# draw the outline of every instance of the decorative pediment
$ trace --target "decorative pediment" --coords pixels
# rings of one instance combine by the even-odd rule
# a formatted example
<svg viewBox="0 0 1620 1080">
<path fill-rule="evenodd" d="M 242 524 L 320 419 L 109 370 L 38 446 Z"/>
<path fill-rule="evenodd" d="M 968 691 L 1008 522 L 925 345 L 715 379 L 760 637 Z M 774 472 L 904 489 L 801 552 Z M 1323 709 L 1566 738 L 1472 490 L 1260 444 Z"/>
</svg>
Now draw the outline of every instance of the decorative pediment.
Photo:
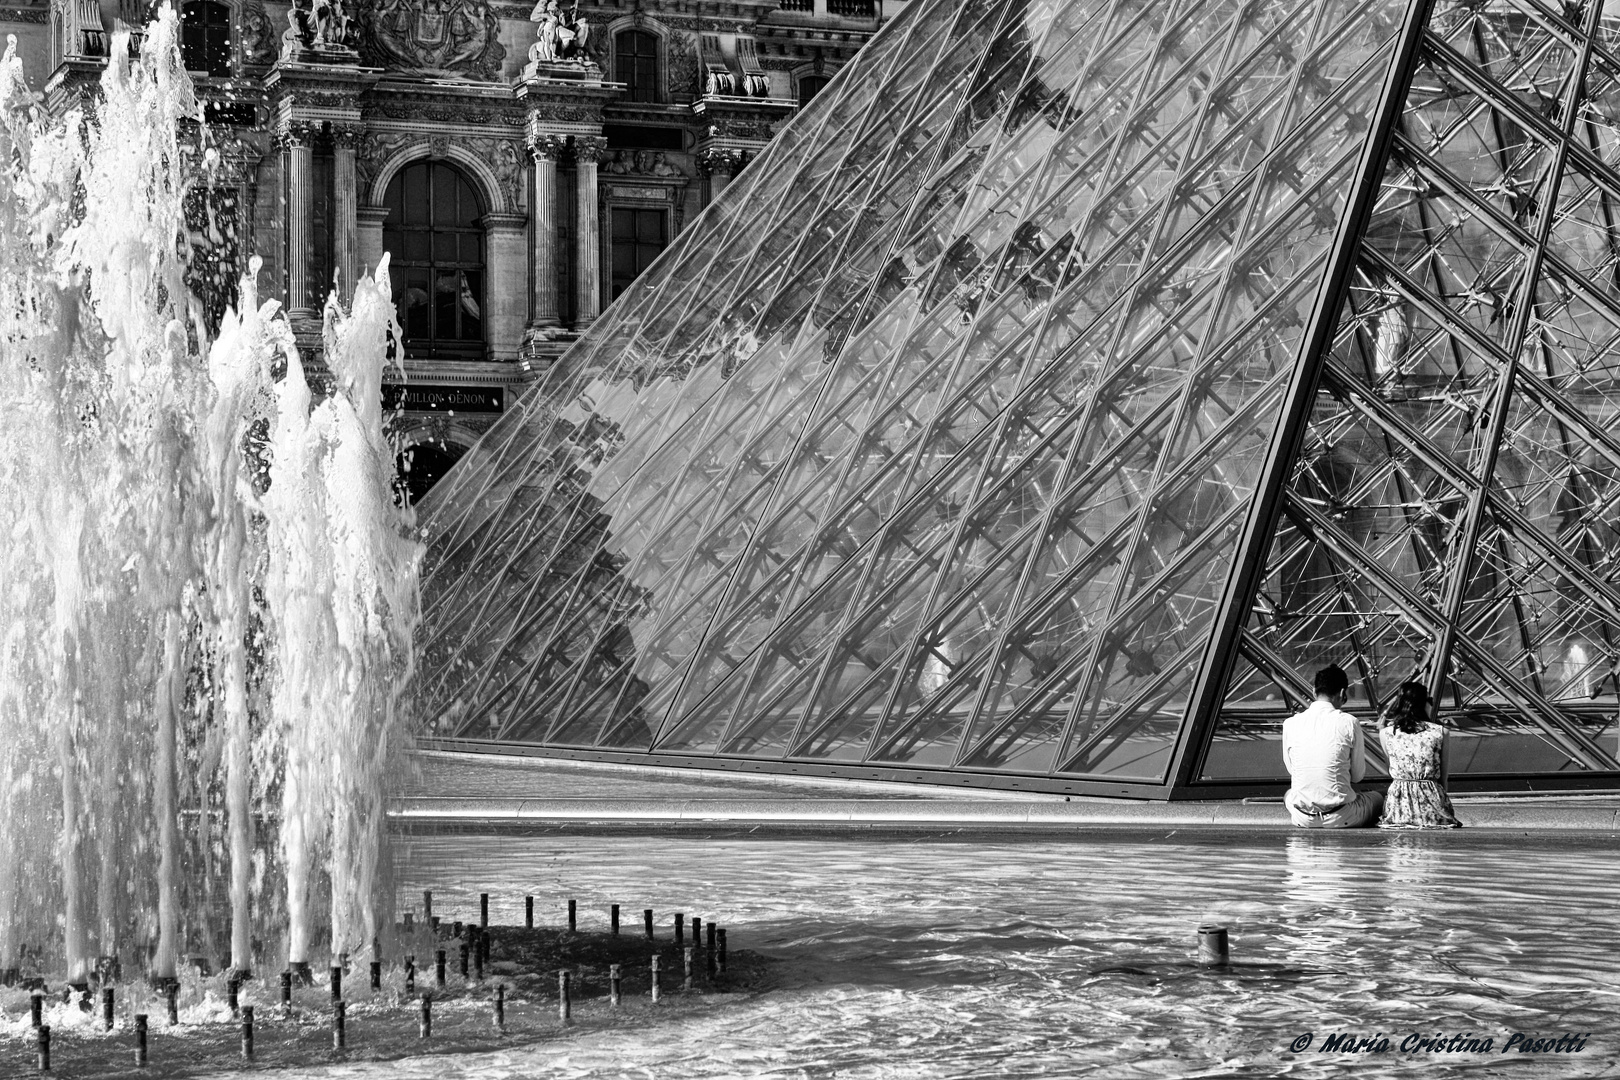
<svg viewBox="0 0 1620 1080">
<path fill-rule="evenodd" d="M 506 52 L 499 40 L 500 17 L 486 0 L 376 0 L 363 15 L 362 52 L 366 62 L 391 69 L 438 73 L 454 73 L 487 80 L 498 79 Z"/>
</svg>

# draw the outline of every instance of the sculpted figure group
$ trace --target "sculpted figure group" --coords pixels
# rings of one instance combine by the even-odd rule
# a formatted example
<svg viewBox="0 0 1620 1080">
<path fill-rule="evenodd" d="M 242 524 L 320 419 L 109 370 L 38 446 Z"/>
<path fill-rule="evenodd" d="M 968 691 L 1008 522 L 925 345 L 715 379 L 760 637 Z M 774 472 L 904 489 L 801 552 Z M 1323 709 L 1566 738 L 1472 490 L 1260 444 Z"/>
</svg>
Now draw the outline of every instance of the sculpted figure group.
<svg viewBox="0 0 1620 1080">
<path fill-rule="evenodd" d="M 289 26 L 282 39 L 282 56 L 288 58 L 295 55 L 299 48 L 316 50 L 350 48 L 353 44 L 353 25 L 339 0 L 295 0 L 287 15 Z"/>
<path fill-rule="evenodd" d="M 684 175 L 681 170 L 669 162 L 663 151 L 650 152 L 641 150 L 631 151 L 621 149 L 614 151 L 612 156 L 600 166 L 602 172 L 617 175 L 644 175 L 660 177 L 676 177 Z"/>
<path fill-rule="evenodd" d="M 536 40 L 529 52 L 530 63 L 551 63 L 571 61 L 588 62 L 587 50 L 592 29 L 587 19 L 580 13 L 576 4 L 569 15 L 564 17 L 557 0 L 539 0 L 531 12 L 530 20 L 537 23 Z"/>
</svg>

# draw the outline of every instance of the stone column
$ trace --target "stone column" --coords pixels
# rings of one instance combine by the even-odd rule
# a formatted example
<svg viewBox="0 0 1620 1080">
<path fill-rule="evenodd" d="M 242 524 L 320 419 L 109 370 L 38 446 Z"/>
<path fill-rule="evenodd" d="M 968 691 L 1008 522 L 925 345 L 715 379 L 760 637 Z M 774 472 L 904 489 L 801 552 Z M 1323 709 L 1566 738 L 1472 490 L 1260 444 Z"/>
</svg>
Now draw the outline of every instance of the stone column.
<svg viewBox="0 0 1620 1080">
<path fill-rule="evenodd" d="M 708 176 L 708 204 L 716 201 L 745 163 L 744 152 L 731 148 L 711 148 L 700 153 L 698 157 L 699 168 Z"/>
<path fill-rule="evenodd" d="M 387 206 L 361 205 L 356 209 L 356 243 L 358 270 L 361 274 L 374 272 L 384 252 L 383 233 L 383 224 L 389 213 Z"/>
<path fill-rule="evenodd" d="M 574 154 L 577 172 L 576 257 L 576 329 L 583 330 L 594 321 L 600 309 L 600 255 L 601 243 L 598 204 L 597 163 L 606 151 L 606 139 L 599 136 L 579 136 L 574 139 Z"/>
<path fill-rule="evenodd" d="M 525 318 L 529 298 L 523 286 L 528 264 L 525 229 L 528 216 L 518 213 L 489 213 L 480 219 L 486 230 L 486 288 L 483 300 L 485 333 L 491 360 L 511 361 L 517 358 L 523 343 Z"/>
<path fill-rule="evenodd" d="M 286 267 L 287 297 L 286 306 L 289 319 L 313 317 L 308 276 L 312 240 L 310 226 L 313 215 L 313 195 L 312 130 L 308 124 L 294 122 L 286 126 L 280 134 L 286 165 L 286 218 L 287 256 Z"/>
<path fill-rule="evenodd" d="M 534 162 L 534 186 L 532 203 L 534 280 L 533 284 L 531 326 L 536 328 L 559 325 L 557 288 L 557 163 L 566 151 L 566 137 L 554 135 L 535 135 L 530 137 L 529 146 Z"/>
<path fill-rule="evenodd" d="M 333 261 L 339 299 L 351 301 L 360 270 L 373 270 L 375 266 L 360 268 L 358 254 L 358 200 L 356 166 L 356 149 L 361 133 L 357 128 L 334 128 L 333 207 Z"/>
</svg>

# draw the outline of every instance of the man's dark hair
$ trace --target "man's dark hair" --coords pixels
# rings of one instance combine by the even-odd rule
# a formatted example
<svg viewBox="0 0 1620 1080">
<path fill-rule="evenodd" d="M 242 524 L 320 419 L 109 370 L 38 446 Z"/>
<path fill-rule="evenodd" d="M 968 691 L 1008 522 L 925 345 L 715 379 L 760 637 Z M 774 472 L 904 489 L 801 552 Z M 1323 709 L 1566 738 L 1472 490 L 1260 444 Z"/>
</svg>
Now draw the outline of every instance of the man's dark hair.
<svg viewBox="0 0 1620 1080">
<path fill-rule="evenodd" d="M 1316 672 L 1313 680 L 1314 692 L 1319 695 L 1335 695 L 1345 693 L 1349 687 L 1349 680 L 1347 675 L 1338 665 L 1329 665 Z"/>
</svg>

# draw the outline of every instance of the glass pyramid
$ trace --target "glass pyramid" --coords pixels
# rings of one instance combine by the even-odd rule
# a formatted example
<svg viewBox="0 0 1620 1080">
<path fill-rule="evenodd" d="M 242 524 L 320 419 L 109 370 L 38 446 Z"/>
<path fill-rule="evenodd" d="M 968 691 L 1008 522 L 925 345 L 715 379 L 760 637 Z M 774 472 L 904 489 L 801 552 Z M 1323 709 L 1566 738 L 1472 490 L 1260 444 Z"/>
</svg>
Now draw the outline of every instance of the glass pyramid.
<svg viewBox="0 0 1620 1080">
<path fill-rule="evenodd" d="M 1535 0 L 915 0 L 431 493 L 423 509 L 432 544 L 421 689 L 438 735 L 624 760 L 870 776 L 1162 798 L 1239 794 L 1284 779 L 1278 733 L 1320 663 L 1338 661 L 1357 681 L 1351 709 L 1371 718 L 1405 678 L 1428 681 L 1453 729 L 1455 785 L 1615 785 L 1620 611 L 1620 163 L 1620 27 L 1596 6 Z"/>
</svg>

